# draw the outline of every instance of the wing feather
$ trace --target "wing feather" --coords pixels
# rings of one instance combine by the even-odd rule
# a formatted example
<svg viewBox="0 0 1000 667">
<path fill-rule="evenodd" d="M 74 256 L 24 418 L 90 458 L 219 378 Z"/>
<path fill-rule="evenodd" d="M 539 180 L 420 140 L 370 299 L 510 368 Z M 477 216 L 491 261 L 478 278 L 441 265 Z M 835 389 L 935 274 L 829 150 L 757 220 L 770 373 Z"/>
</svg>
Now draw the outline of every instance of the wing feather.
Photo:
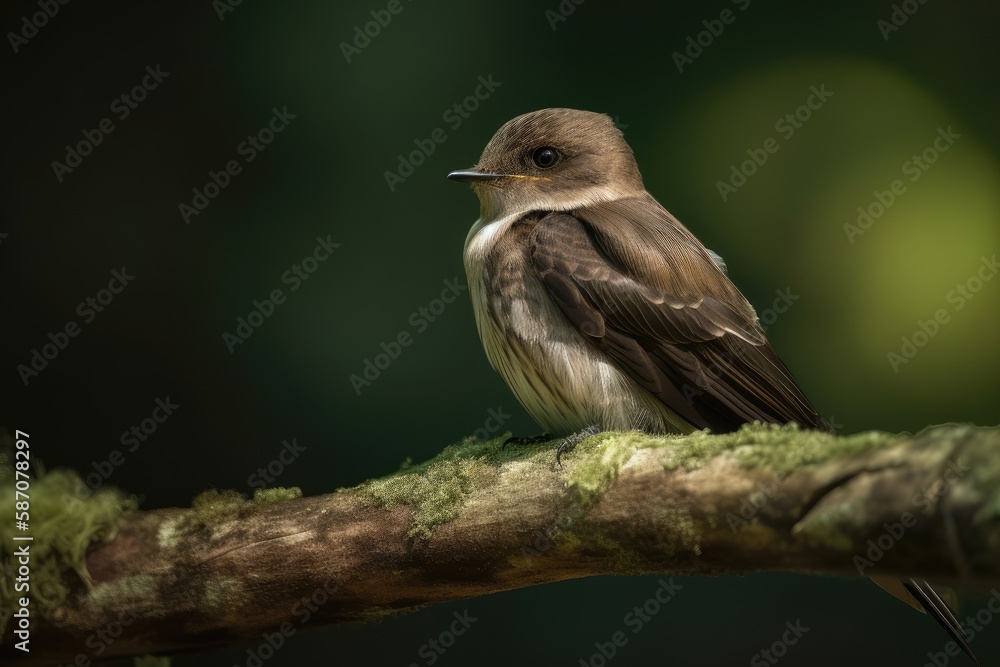
<svg viewBox="0 0 1000 667">
<path fill-rule="evenodd" d="M 785 366 L 770 347 L 750 305 L 726 277 L 710 253 L 651 197 L 611 201 L 570 213 L 554 212 L 541 218 L 532 233 L 531 264 L 552 298 L 571 323 L 606 353 L 618 367 L 695 427 L 729 431 L 750 420 L 782 423 L 794 421 L 806 427 L 830 430 L 829 424 L 812 407 Z"/>
</svg>

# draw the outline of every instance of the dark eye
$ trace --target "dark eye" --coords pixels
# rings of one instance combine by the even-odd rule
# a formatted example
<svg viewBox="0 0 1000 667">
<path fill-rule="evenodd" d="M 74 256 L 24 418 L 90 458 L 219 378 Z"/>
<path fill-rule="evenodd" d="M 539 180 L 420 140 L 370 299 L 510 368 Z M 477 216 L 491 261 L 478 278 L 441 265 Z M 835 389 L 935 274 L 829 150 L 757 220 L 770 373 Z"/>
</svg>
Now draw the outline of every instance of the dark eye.
<svg viewBox="0 0 1000 667">
<path fill-rule="evenodd" d="M 547 169 L 552 167 L 557 164 L 560 158 L 559 152 L 554 148 L 546 146 L 538 148 L 532 153 L 532 161 L 539 169 Z"/>
</svg>

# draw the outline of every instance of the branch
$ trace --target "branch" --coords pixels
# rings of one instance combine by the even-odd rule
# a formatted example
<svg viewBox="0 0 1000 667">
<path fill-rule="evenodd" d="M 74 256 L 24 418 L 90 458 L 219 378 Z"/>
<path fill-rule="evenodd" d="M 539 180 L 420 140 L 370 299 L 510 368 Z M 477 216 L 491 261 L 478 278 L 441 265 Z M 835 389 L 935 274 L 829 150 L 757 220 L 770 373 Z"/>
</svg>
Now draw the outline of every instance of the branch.
<svg viewBox="0 0 1000 667">
<path fill-rule="evenodd" d="M 6 664 L 70 664 L 80 656 L 104 658 L 207 648 L 272 633 L 415 610 L 425 605 L 572 578 L 605 574 L 729 574 L 766 570 L 855 575 L 878 573 L 993 585 L 1000 580 L 1000 429 L 947 425 L 904 437 L 874 432 L 843 437 L 758 424 L 733 434 L 657 437 L 634 433 L 601 433 L 580 444 L 557 470 L 552 446 L 500 451 L 500 440 L 451 446 L 434 460 L 359 486 L 319 497 L 248 501 L 231 492 L 202 494 L 191 509 L 167 509 L 123 514 L 114 538 L 91 546 L 84 559 L 92 588 L 70 572 L 61 576 L 75 584 L 49 612 L 32 616 L 30 654 L 15 649 L 14 622 L 7 623 L 0 659 Z"/>
</svg>

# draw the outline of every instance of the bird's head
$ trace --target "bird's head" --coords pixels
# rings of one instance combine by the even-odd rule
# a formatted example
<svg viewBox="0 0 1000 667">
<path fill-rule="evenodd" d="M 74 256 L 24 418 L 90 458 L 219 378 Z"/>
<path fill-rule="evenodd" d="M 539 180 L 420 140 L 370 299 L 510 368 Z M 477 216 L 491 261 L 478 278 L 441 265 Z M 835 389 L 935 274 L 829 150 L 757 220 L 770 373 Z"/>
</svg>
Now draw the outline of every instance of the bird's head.
<svg viewBox="0 0 1000 667">
<path fill-rule="evenodd" d="M 548 210 L 565 210 L 643 191 L 642 180 L 631 149 L 610 117 L 604 114 L 571 109 L 551 108 L 524 114 L 505 123 L 488 143 L 474 169 L 451 172 L 447 178 L 471 183 L 481 203 L 482 217 L 486 220 L 542 208 Z"/>
</svg>

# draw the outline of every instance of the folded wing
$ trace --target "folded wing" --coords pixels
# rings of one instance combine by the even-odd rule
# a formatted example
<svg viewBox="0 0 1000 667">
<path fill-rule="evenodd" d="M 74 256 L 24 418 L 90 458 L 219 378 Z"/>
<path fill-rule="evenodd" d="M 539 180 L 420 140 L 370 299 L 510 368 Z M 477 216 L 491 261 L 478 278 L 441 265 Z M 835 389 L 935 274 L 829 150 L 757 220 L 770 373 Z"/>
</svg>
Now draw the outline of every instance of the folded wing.
<svg viewBox="0 0 1000 667">
<path fill-rule="evenodd" d="M 750 305 L 727 278 L 709 252 L 654 200 L 639 197 L 605 203 L 570 213 L 551 212 L 540 219 L 534 229 L 531 256 L 536 273 L 566 317 L 623 371 L 695 427 L 729 432 L 750 421 L 783 423 L 794 421 L 805 427 L 830 430 L 829 424 L 811 406 L 784 365 L 769 345 Z"/>
</svg>

